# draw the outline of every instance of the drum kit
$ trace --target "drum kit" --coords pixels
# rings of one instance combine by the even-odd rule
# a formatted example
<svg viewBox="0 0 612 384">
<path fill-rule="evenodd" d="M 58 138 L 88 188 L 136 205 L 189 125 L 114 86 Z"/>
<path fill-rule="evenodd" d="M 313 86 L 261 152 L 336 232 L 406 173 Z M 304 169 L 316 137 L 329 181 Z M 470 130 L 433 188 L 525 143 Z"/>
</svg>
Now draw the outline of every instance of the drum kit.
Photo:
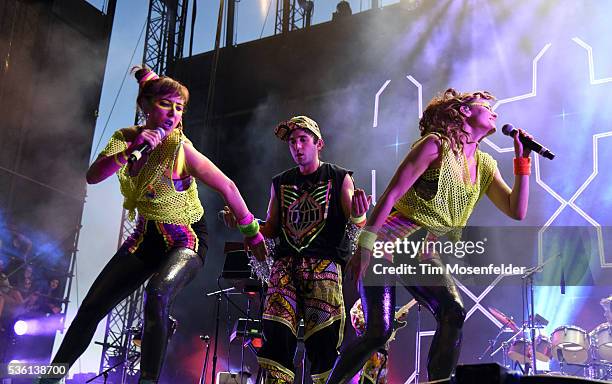
<svg viewBox="0 0 612 384">
<path fill-rule="evenodd" d="M 608 306 L 606 314 L 608 321 L 601 324 L 589 332 L 582 328 L 574 325 L 563 325 L 555 328 L 548 338 L 542 331 L 549 321 L 536 314 L 533 325 L 538 331 L 538 337 L 533 337 L 534 333 L 529 331 L 532 326 L 526 323 L 521 327 L 517 326 L 513 319 L 497 309 L 489 307 L 489 312 L 504 325 L 497 336 L 481 357 L 493 348 L 502 334 L 512 332 L 513 336 L 503 342 L 490 356 L 494 356 L 497 352 L 502 351 L 503 365 L 512 369 L 511 365 L 517 366 L 525 373 L 529 372 L 535 360 L 545 363 L 555 360 L 559 363 L 560 371 L 555 374 L 564 375 L 566 370 L 573 366 L 583 369 L 583 376 L 591 379 L 612 380 L 612 316 L 607 315 L 612 296 L 601 301 L 602 305 Z M 535 349 L 535 359 L 532 356 Z M 535 346 L 531 341 L 535 339 Z"/>
</svg>

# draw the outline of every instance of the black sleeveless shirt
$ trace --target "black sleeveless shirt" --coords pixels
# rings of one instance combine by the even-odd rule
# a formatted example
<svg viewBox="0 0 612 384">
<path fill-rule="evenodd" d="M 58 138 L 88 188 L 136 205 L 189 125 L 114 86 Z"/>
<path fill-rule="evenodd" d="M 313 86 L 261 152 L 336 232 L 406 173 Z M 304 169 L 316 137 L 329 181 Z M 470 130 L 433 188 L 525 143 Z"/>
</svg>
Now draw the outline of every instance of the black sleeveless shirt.
<svg viewBox="0 0 612 384">
<path fill-rule="evenodd" d="M 343 181 L 347 174 L 352 176 L 352 172 L 333 164 L 323 163 L 316 171 L 308 175 L 302 175 L 297 167 L 288 170 L 278 175 L 273 178 L 273 185 L 278 204 L 281 222 L 280 243 L 276 253 L 277 257 L 298 256 L 305 256 L 323 259 L 329 259 L 343 263 L 345 248 L 342 244 L 347 220 L 342 209 L 341 200 L 341 192 Z"/>
</svg>

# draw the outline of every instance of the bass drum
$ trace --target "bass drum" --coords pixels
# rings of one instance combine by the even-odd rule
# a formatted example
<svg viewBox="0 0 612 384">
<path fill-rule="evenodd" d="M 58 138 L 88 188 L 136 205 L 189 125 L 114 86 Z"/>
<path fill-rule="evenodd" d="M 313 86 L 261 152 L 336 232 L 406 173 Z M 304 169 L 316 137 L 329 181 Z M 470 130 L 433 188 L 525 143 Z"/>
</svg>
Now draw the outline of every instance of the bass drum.
<svg viewBox="0 0 612 384">
<path fill-rule="evenodd" d="M 590 334 L 595 352 L 595 357 L 600 360 L 604 360 L 608 362 L 612 362 L 612 325 L 606 322 L 601 324 L 593 330 Z"/>
<path fill-rule="evenodd" d="M 583 329 L 573 325 L 568 326 L 562 326 L 557 328 L 552 332 L 551 337 L 553 356 L 554 358 L 567 363 L 574 364 L 583 364 L 587 362 L 589 358 L 589 354 L 590 342 L 588 333 Z"/>
</svg>

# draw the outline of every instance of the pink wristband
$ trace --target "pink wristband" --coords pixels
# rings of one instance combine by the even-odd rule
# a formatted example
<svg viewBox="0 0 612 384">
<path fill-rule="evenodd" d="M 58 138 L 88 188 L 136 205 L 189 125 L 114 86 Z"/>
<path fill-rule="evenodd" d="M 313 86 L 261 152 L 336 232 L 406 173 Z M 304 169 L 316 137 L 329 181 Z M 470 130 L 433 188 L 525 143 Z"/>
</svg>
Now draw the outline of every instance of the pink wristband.
<svg viewBox="0 0 612 384">
<path fill-rule="evenodd" d="M 255 246 L 264 241 L 264 239 L 263 235 L 259 232 L 254 236 L 248 237 L 245 238 L 246 243 L 250 246 Z"/>
<path fill-rule="evenodd" d="M 246 216 L 238 220 L 238 224 L 244 226 L 248 225 L 254 220 L 254 216 L 253 214 L 249 212 Z"/>
</svg>

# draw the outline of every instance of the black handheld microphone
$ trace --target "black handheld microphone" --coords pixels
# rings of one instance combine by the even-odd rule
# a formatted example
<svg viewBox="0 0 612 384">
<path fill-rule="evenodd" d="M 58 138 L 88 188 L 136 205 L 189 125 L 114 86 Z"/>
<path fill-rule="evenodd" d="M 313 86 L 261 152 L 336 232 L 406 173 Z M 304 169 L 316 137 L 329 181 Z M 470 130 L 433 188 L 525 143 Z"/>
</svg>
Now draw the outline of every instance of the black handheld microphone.
<svg viewBox="0 0 612 384">
<path fill-rule="evenodd" d="M 542 156 L 551 160 L 556 156 L 550 150 L 534 140 L 519 134 L 519 139 L 524 146 Z M 512 124 L 505 124 L 502 128 L 502 133 L 508 136 L 513 137 L 516 131 L 517 131 Z"/>
<path fill-rule="evenodd" d="M 140 145 L 133 150 L 128 159 L 128 162 L 131 164 L 137 161 L 145 154 L 149 153 L 152 149 L 149 144 L 146 142 Z M 163 140 L 166 134 L 166 132 L 163 128 L 159 127 L 158 127 L 154 130 L 160 134 L 162 140 Z"/>
</svg>

